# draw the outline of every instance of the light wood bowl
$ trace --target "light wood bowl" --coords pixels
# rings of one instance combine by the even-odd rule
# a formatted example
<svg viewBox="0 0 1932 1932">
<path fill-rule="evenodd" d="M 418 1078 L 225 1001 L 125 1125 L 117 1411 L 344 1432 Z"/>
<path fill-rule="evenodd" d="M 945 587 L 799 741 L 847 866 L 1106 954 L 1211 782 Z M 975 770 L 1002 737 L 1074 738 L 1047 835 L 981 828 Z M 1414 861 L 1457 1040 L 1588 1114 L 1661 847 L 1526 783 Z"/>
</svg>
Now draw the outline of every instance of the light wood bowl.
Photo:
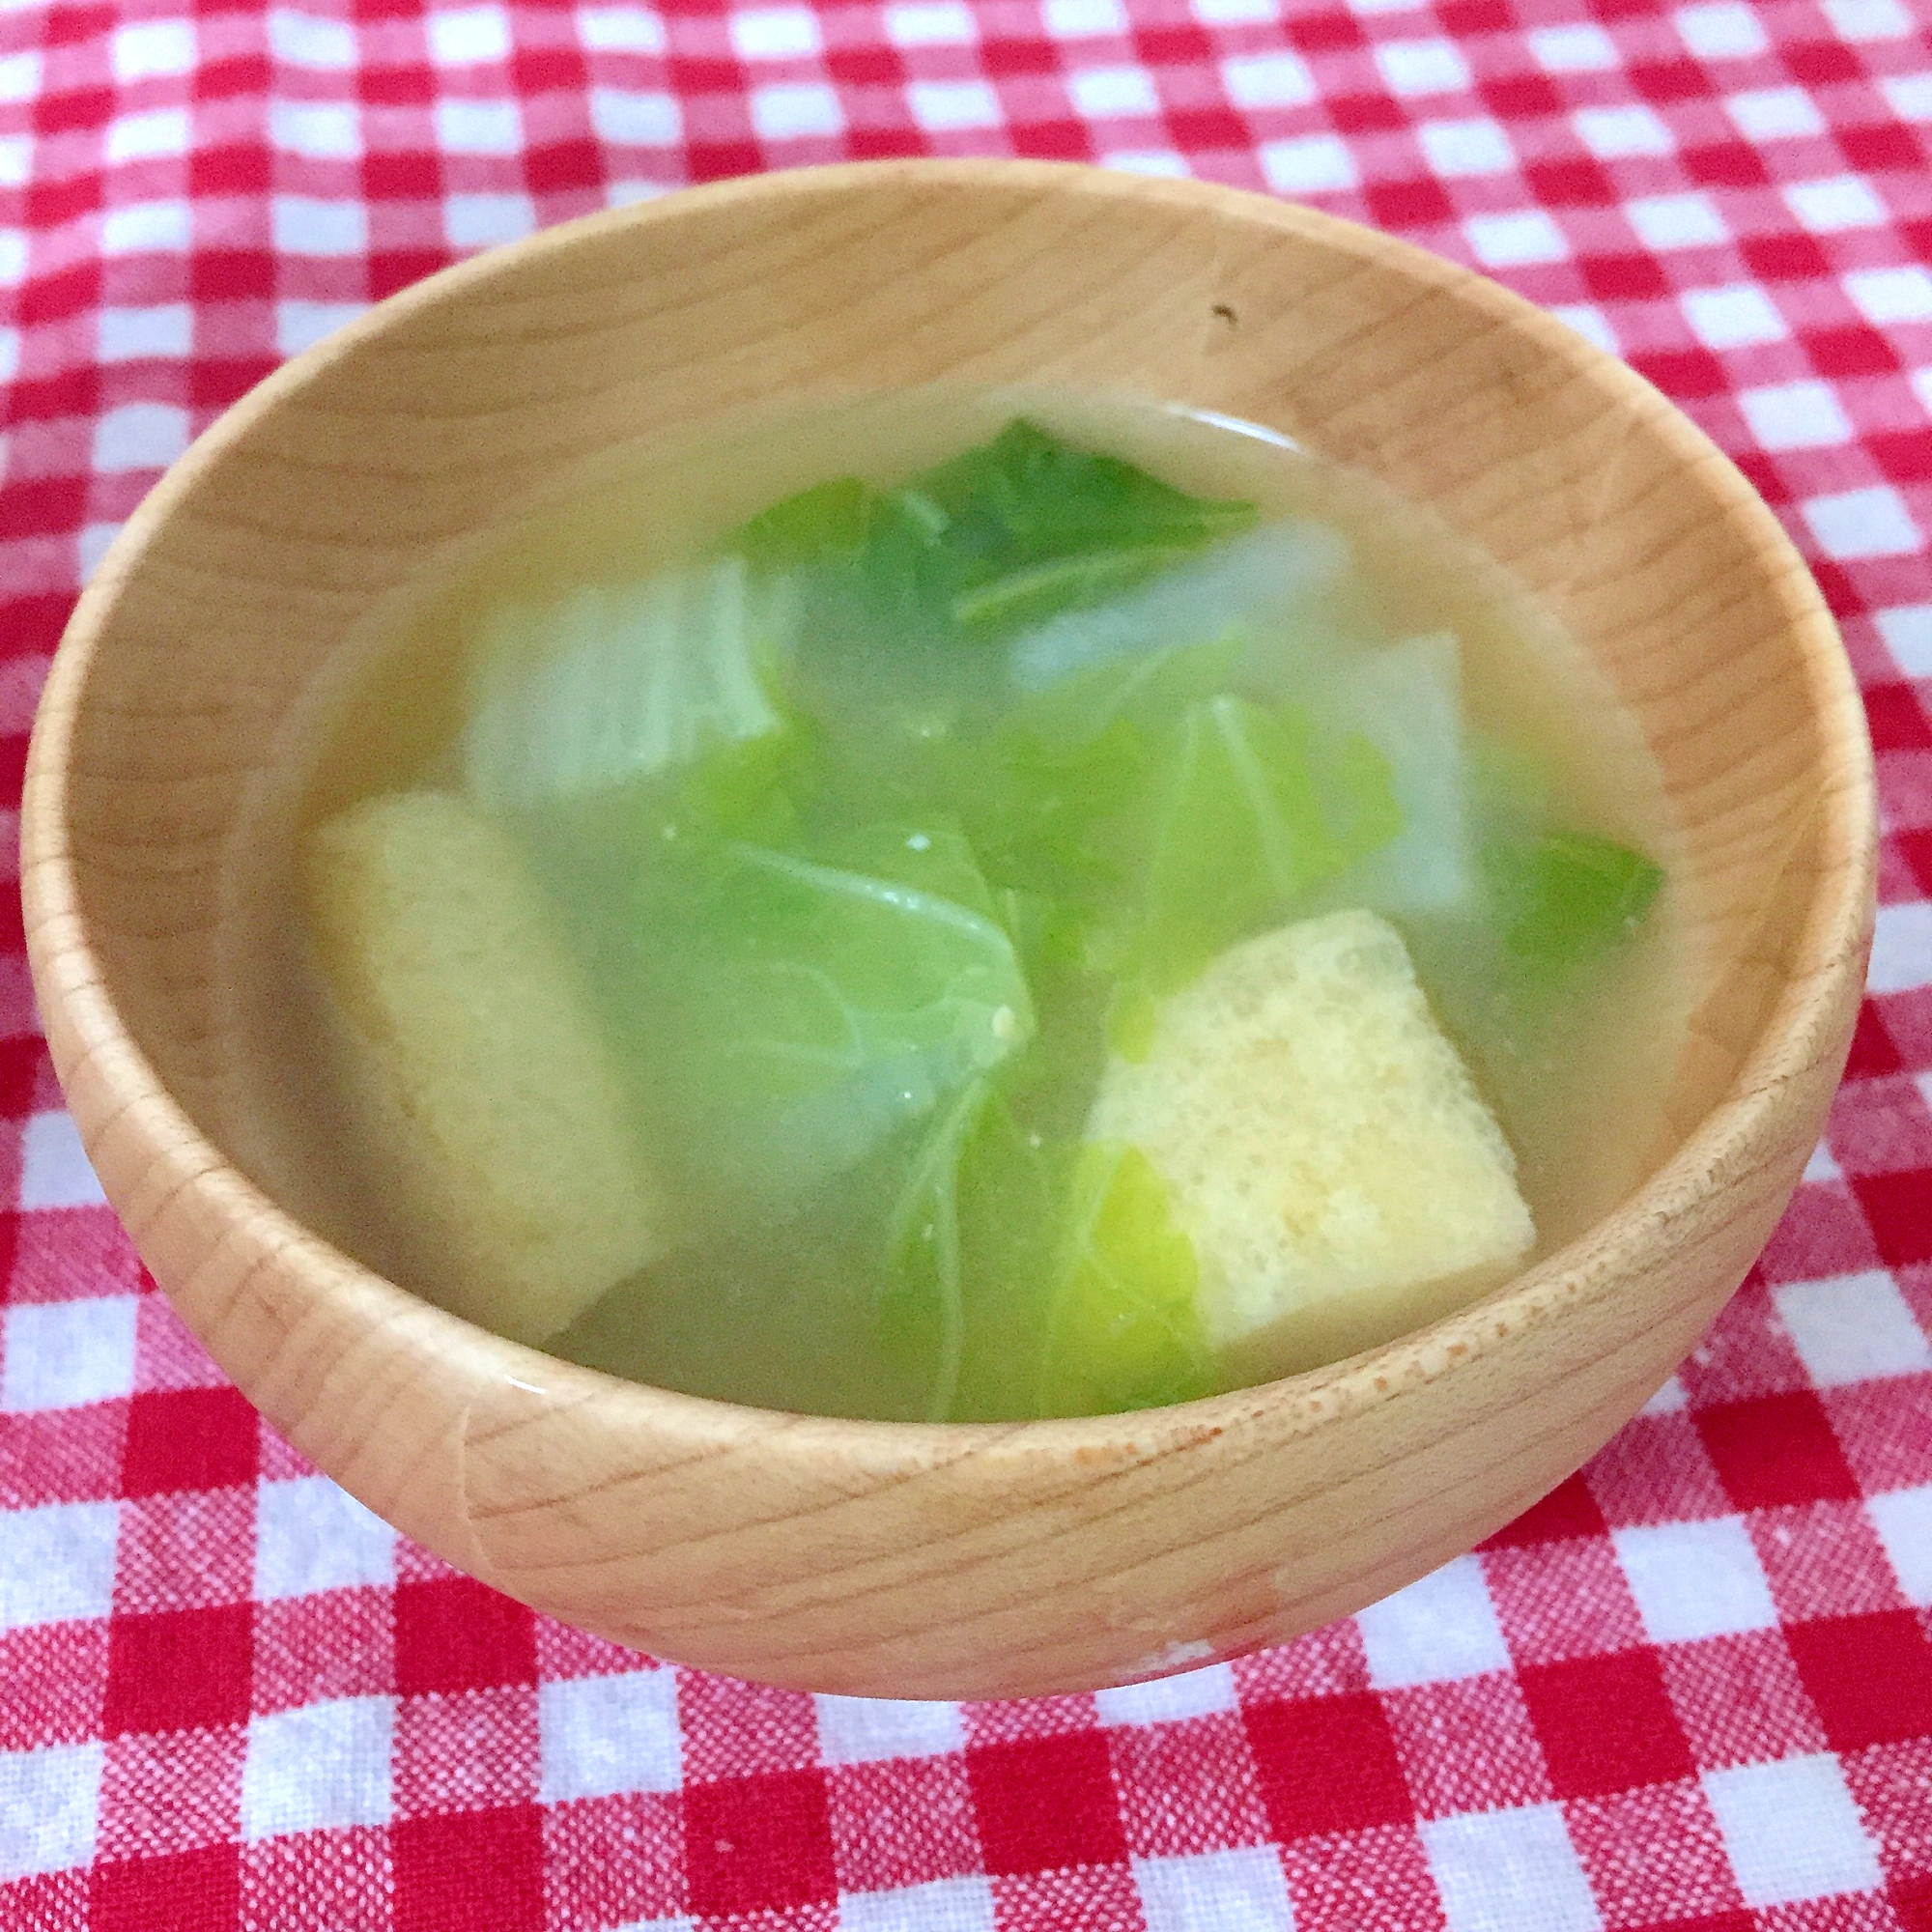
<svg viewBox="0 0 1932 1932">
<path fill-rule="evenodd" d="M 1472 1546 L 1574 1470 L 1654 1393 L 1720 1308 L 1768 1236 L 1816 1139 L 1848 1045 L 1870 934 L 1875 796 L 1859 696 L 1826 609 L 1781 528 L 1719 452 L 1632 372 L 1497 287 L 1389 239 L 1297 208 L 1217 188 L 1028 163 L 890 163 L 741 180 L 570 225 L 431 278 L 294 361 L 219 420 L 141 506 L 87 589 L 57 657 L 32 743 L 22 838 L 29 950 L 56 1066 L 105 1190 L 176 1309 L 279 1432 L 354 1494 L 446 1560 L 546 1612 L 664 1657 L 787 1686 L 907 1697 L 1013 1695 L 1104 1686 L 1258 1647 L 1354 1610 Z M 1583 639 L 1651 740 L 1684 828 L 1679 881 L 1708 960 L 1668 1108 L 1674 1151 L 1642 1189 L 1576 1243 L 1466 1311 L 1336 1367 L 1163 1412 L 1012 1427 L 870 1425 L 755 1411 L 630 1385 L 502 1341 L 413 1297 L 326 1245 L 237 1171 L 231 1037 L 213 989 L 226 917 L 220 886 L 244 797 L 281 721 L 359 613 L 439 550 L 594 452 L 761 399 L 941 381 L 1043 381 L 1176 401 L 1273 426 L 1424 502 L 1515 571 Z"/>
</svg>

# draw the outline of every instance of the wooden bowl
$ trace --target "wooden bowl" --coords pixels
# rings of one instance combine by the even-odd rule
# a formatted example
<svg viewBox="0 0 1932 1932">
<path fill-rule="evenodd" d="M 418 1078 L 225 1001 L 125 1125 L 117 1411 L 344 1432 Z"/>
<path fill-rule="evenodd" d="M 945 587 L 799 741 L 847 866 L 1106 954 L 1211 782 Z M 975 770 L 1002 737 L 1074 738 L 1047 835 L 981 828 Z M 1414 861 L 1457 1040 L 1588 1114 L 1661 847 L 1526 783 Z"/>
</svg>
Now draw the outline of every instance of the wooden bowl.
<svg viewBox="0 0 1932 1932">
<path fill-rule="evenodd" d="M 687 1663 L 825 1691 L 933 1697 L 1062 1692 L 1151 1675 L 1293 1636 L 1398 1588 L 1492 1531 L 1584 1461 L 1655 1391 L 1711 1321 L 1766 1240 L 1815 1141 L 1848 1046 L 1870 932 L 1875 801 L 1860 699 L 1826 608 L 1779 526 L 1723 456 L 1631 371 L 1499 288 L 1380 235 L 1255 195 L 1042 164 L 918 162 L 835 168 L 732 182 L 558 228 L 412 287 L 265 382 L 204 436 L 138 510 L 81 599 L 46 687 L 26 781 L 23 880 L 31 958 L 56 1066 L 103 1185 L 163 1290 L 214 1357 L 291 1442 L 389 1521 L 467 1572 L 565 1621 Z M 1667 1101 L 1673 1150 L 1648 1183 L 1580 1239 L 1467 1311 L 1337 1366 L 1168 1411 L 1009 1427 L 875 1425 L 761 1412 L 626 1384 L 485 1334 L 355 1264 L 289 1216 L 236 1167 L 235 1041 L 213 990 L 228 921 L 222 884 L 245 796 L 286 714 L 360 611 L 512 500 L 603 449 L 764 399 L 941 381 L 1043 381 L 1176 401 L 1273 426 L 1419 498 L 1520 575 L 1595 656 L 1653 744 L 1684 831 L 1679 878 L 1704 955 L 1690 1037 Z"/>
</svg>

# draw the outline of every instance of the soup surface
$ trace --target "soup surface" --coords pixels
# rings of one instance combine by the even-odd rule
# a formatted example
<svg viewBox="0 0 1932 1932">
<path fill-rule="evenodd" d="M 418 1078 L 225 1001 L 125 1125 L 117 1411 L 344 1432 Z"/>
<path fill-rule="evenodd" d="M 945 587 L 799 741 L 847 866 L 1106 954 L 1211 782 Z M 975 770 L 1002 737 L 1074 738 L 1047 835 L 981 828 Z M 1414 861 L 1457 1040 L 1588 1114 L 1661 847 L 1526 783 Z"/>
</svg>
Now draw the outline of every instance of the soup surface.
<svg viewBox="0 0 1932 1932">
<path fill-rule="evenodd" d="M 1459 1303 L 1570 1239 L 1623 1196 L 1663 1153 L 1661 1104 L 1686 1025 L 1668 810 L 1649 753 L 1580 651 L 1497 569 L 1379 486 L 1249 427 L 1110 398 L 939 392 L 844 401 L 719 425 L 698 444 L 622 451 L 444 557 L 362 626 L 293 721 L 232 880 L 238 938 L 228 975 L 257 1137 L 236 1156 L 337 1244 L 408 1286 L 571 1359 L 665 1386 L 765 1406 L 901 1419 L 991 1420 L 1178 1401 L 1350 1353 Z"/>
</svg>

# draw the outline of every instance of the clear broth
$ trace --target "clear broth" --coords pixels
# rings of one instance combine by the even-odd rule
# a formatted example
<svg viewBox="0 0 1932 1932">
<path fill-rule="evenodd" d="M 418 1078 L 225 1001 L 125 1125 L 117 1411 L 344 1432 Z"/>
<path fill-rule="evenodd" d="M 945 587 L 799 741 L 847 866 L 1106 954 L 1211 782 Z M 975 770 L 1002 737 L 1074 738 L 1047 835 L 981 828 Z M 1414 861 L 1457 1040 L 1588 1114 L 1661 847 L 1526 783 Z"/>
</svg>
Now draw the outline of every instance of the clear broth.
<svg viewBox="0 0 1932 1932">
<path fill-rule="evenodd" d="M 548 600 L 585 583 L 625 583 L 704 551 L 750 514 L 796 490 L 838 474 L 888 485 L 990 437 L 1020 412 L 1065 438 L 1125 458 L 1191 494 L 1256 500 L 1264 516 L 1318 518 L 1347 538 L 1355 567 L 1326 611 L 1339 637 L 1378 643 L 1448 629 L 1460 639 L 1465 719 L 1474 730 L 1529 753 L 1548 777 L 1551 820 L 1629 842 L 1673 872 L 1677 838 L 1659 773 L 1636 725 L 1582 652 L 1500 568 L 1376 480 L 1307 454 L 1269 433 L 1156 405 L 1071 393 L 931 391 L 834 401 L 719 423 L 691 442 L 616 451 L 443 555 L 360 625 L 287 724 L 229 878 L 234 942 L 225 976 L 245 1090 L 232 1115 L 254 1125 L 234 1155 L 271 1193 L 346 1252 L 409 1286 L 406 1243 L 382 1186 L 382 1151 L 353 1145 L 334 1098 L 339 1039 L 301 941 L 292 858 L 307 829 L 369 794 L 448 780 L 463 717 L 467 649 L 494 607 Z M 1539 1229 L 1531 1263 L 1568 1242 L 1629 1193 L 1668 1150 L 1662 1103 L 1685 1036 L 1690 982 L 1677 897 L 1667 883 L 1640 933 L 1599 971 L 1533 1053 L 1496 1028 L 1480 971 L 1421 926 L 1406 928 L 1426 989 L 1518 1152 L 1520 1186 Z M 883 1382 L 874 1304 L 860 1269 L 822 1253 L 807 1286 L 722 1227 L 702 1259 L 621 1285 L 550 1346 L 554 1352 L 634 1379 L 754 1406 L 831 1414 L 903 1415 L 903 1392 Z M 1308 1365 L 1285 1356 L 1241 1364 L 1243 1380 Z"/>
</svg>

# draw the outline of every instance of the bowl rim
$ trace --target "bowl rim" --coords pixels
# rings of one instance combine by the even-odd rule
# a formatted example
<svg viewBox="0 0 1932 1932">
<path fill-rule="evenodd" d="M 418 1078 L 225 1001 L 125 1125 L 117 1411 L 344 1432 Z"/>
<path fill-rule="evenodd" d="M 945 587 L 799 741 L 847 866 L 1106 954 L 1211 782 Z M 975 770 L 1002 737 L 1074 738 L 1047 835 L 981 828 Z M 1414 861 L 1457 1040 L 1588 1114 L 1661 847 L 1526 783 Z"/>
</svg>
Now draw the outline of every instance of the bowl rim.
<svg viewBox="0 0 1932 1932">
<path fill-rule="evenodd" d="M 1784 1094 L 1834 1048 L 1833 1014 L 1869 946 L 1878 816 L 1872 755 L 1856 678 L 1821 592 L 1776 515 L 1713 440 L 1640 375 L 1539 307 L 1485 276 L 1362 224 L 1247 189 L 1111 171 L 1084 163 L 1001 159 L 915 159 L 851 162 L 733 178 L 571 220 L 457 263 L 401 290 L 279 367 L 218 415 L 146 495 L 85 584 L 54 656 L 36 715 L 23 788 L 20 874 L 30 965 L 64 1088 L 90 1063 L 102 1063 L 117 1102 L 88 1137 L 97 1144 L 109 1124 L 145 1111 L 150 1153 L 164 1148 L 189 1170 L 182 1182 L 222 1226 L 249 1211 L 285 1261 L 325 1297 L 354 1280 L 422 1314 L 449 1364 L 496 1381 L 541 1364 L 547 1392 L 595 1400 L 618 1428 L 647 1426 L 698 1443 L 781 1420 L 792 1456 L 861 1455 L 888 1465 L 925 1466 L 975 1439 L 1052 1459 L 1126 1447 L 1139 1457 L 1268 1414 L 1272 1428 L 1294 1435 L 1434 1379 L 1601 1291 L 1625 1257 L 1664 1232 L 1693 1235 L 1703 1174 L 1745 1174 L 1772 1141 Z M 1163 1408 L 1003 1424 L 886 1422 L 762 1409 L 625 1380 L 502 1339 L 408 1292 L 324 1241 L 236 1168 L 174 1097 L 119 1012 L 88 931 L 71 838 L 69 755 L 96 655 L 128 582 L 195 481 L 263 419 L 334 365 L 411 319 L 526 264 L 623 230 L 692 219 L 746 202 L 780 202 L 865 190 L 895 180 L 965 194 L 988 186 L 1106 198 L 1270 228 L 1375 262 L 1479 310 L 1594 385 L 1617 409 L 1644 419 L 1760 557 L 1804 666 L 1807 713 L 1843 781 L 1826 789 L 1815 822 L 1820 863 L 1780 988 L 1723 1094 L 1634 1192 L 1561 1248 L 1472 1303 L 1360 1353 L 1286 1378 Z M 137 1246 L 156 1209 L 128 1227 Z"/>
</svg>

